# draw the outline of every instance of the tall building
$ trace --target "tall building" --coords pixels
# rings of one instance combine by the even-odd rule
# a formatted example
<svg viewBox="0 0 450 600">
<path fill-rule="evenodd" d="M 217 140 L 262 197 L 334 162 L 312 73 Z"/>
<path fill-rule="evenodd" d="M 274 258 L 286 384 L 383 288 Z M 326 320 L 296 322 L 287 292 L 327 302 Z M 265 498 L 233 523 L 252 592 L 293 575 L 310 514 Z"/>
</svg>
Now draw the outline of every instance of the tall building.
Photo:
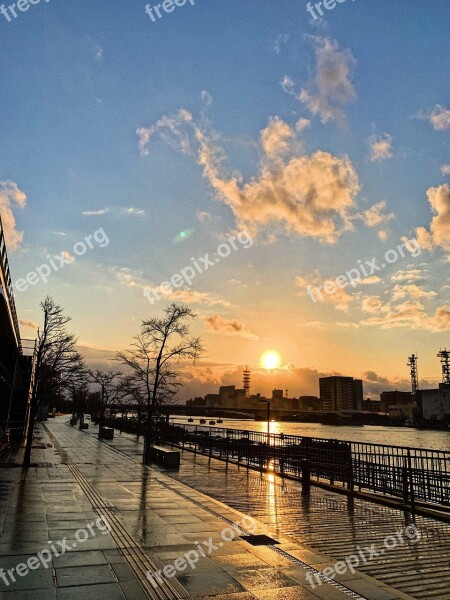
<svg viewBox="0 0 450 600">
<path fill-rule="evenodd" d="M 363 392 L 362 380 L 354 379 L 352 377 L 334 376 L 319 378 L 321 409 L 325 411 L 354 410 L 362 410 Z"/>
</svg>

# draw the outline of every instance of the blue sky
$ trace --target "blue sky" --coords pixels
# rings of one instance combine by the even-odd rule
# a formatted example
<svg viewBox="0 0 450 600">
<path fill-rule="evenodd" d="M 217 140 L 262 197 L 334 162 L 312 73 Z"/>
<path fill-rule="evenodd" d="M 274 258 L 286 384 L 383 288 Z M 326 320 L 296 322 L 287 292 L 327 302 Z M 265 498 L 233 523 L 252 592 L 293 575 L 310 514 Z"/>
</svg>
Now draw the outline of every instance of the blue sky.
<svg viewBox="0 0 450 600">
<path fill-rule="evenodd" d="M 313 392 L 315 374 L 335 371 L 365 377 L 367 392 L 394 386 L 407 387 L 406 356 L 418 352 L 422 376 L 430 382 L 440 377 L 436 351 L 449 342 L 448 258 L 450 253 L 449 128 L 448 3 L 440 0 L 406 2 L 347 0 L 313 22 L 303 1 L 293 0 L 202 0 L 177 8 L 154 23 L 145 13 L 145 2 L 41 2 L 9 22 L 0 14 L 1 42 L 0 207 L 16 220 L 8 219 L 13 279 L 21 278 L 64 250 L 72 263 L 16 296 L 24 336 L 32 336 L 31 322 L 39 322 L 38 302 L 49 292 L 73 318 L 73 327 L 91 354 L 124 348 L 138 329 L 140 320 L 159 313 L 169 299 L 186 299 L 199 314 L 196 329 L 208 348 L 205 363 L 197 368 L 187 390 L 204 391 L 223 381 L 240 383 L 240 370 L 246 362 L 257 368 L 261 353 L 269 348 L 280 352 L 283 366 L 276 382 L 296 394 Z M 402 258 L 377 274 L 379 280 L 341 290 L 314 304 L 304 291 L 347 272 L 362 260 L 378 257 L 401 243 L 404 236 L 420 240 L 421 256 Z M 240 248 L 207 272 L 198 275 L 192 285 L 151 306 L 143 295 L 143 286 L 157 286 L 243 228 L 255 239 L 251 248 Z M 102 228 L 110 243 L 75 257 L 73 245 Z M 189 235 L 174 243 L 181 230 Z M 267 384 L 262 372 L 258 385 Z"/>
</svg>

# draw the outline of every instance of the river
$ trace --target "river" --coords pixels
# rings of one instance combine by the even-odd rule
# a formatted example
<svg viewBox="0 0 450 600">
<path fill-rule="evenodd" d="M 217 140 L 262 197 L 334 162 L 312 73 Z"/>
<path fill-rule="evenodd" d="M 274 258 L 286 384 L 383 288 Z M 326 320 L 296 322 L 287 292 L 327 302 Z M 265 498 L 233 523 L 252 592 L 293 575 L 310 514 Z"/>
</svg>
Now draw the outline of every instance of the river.
<svg viewBox="0 0 450 600">
<path fill-rule="evenodd" d="M 271 421 L 271 433 L 281 433 L 293 435 L 343 440 L 427 449 L 450 451 L 450 431 L 444 431 L 424 430 L 407 427 L 359 426 L 334 426 L 315 423 L 281 422 Z M 245 420 L 223 419 L 223 424 L 215 424 L 215 427 L 256 431 L 267 431 L 267 423 Z M 177 423 L 183 423 L 188 424 L 187 418 L 180 416 L 171 416 L 170 421 Z M 200 425 L 199 421 L 200 417 L 195 417 L 193 425 Z M 211 417 L 203 417 L 208 424 Z"/>
</svg>

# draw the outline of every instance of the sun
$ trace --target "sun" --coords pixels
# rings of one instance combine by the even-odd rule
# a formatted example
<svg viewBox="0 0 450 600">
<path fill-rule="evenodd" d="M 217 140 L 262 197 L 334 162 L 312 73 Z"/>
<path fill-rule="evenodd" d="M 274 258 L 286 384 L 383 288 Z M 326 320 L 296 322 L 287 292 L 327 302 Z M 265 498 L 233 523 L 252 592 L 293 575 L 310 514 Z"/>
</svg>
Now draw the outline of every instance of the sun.
<svg viewBox="0 0 450 600">
<path fill-rule="evenodd" d="M 273 369 L 277 367 L 281 364 L 281 357 L 278 352 L 271 350 L 267 350 L 269 351 L 264 352 L 261 357 L 260 362 L 263 367 L 267 369 Z"/>
</svg>

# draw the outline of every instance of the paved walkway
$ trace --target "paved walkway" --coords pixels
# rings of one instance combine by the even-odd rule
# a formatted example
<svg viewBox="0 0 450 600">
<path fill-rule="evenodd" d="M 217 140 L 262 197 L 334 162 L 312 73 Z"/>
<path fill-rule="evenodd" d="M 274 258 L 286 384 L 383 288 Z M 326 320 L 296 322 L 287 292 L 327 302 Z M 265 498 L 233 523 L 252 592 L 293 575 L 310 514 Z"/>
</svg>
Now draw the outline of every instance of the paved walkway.
<svg viewBox="0 0 450 600">
<path fill-rule="evenodd" d="M 261 521 L 272 514 L 272 526 L 259 521 L 254 532 L 275 537 L 279 545 L 254 546 L 243 539 L 250 523 L 246 518 L 247 506 L 238 510 L 198 491 L 200 481 L 207 486 L 217 479 L 219 492 L 223 496 L 224 465 L 212 470 L 203 457 L 195 460 L 186 452 L 178 475 L 144 467 L 136 459 L 140 449 L 130 436 L 117 436 L 111 447 L 65 423 L 66 419 L 56 419 L 38 427 L 33 455 L 34 465 L 26 472 L 16 467 L 0 469 L 0 568 L 0 600 L 83 599 L 107 600 L 155 598 L 214 598 L 234 600 L 266 599 L 343 600 L 351 597 L 372 600 L 391 600 L 411 597 L 358 571 L 336 575 L 342 587 L 325 582 L 310 584 L 312 574 L 336 563 L 333 558 L 287 535 L 273 517 L 279 509 L 274 493 L 265 494 L 266 514 L 261 513 Z M 238 479 L 229 466 L 226 488 L 233 488 L 238 505 L 242 496 L 242 470 Z M 48 568 L 33 563 L 29 558 L 45 549 Z M 162 576 L 154 575 L 154 585 L 144 576 L 148 569 L 165 571 Z M 231 523 L 240 525 L 240 532 L 232 540 Z M 254 513 L 255 502 L 248 498 L 249 513 Z M 192 486 L 180 481 L 190 476 Z M 29 566 L 24 568 L 17 565 L 28 562 Z M 314 490 L 311 501 L 318 497 Z M 186 562 L 191 558 L 192 568 Z"/>
</svg>

